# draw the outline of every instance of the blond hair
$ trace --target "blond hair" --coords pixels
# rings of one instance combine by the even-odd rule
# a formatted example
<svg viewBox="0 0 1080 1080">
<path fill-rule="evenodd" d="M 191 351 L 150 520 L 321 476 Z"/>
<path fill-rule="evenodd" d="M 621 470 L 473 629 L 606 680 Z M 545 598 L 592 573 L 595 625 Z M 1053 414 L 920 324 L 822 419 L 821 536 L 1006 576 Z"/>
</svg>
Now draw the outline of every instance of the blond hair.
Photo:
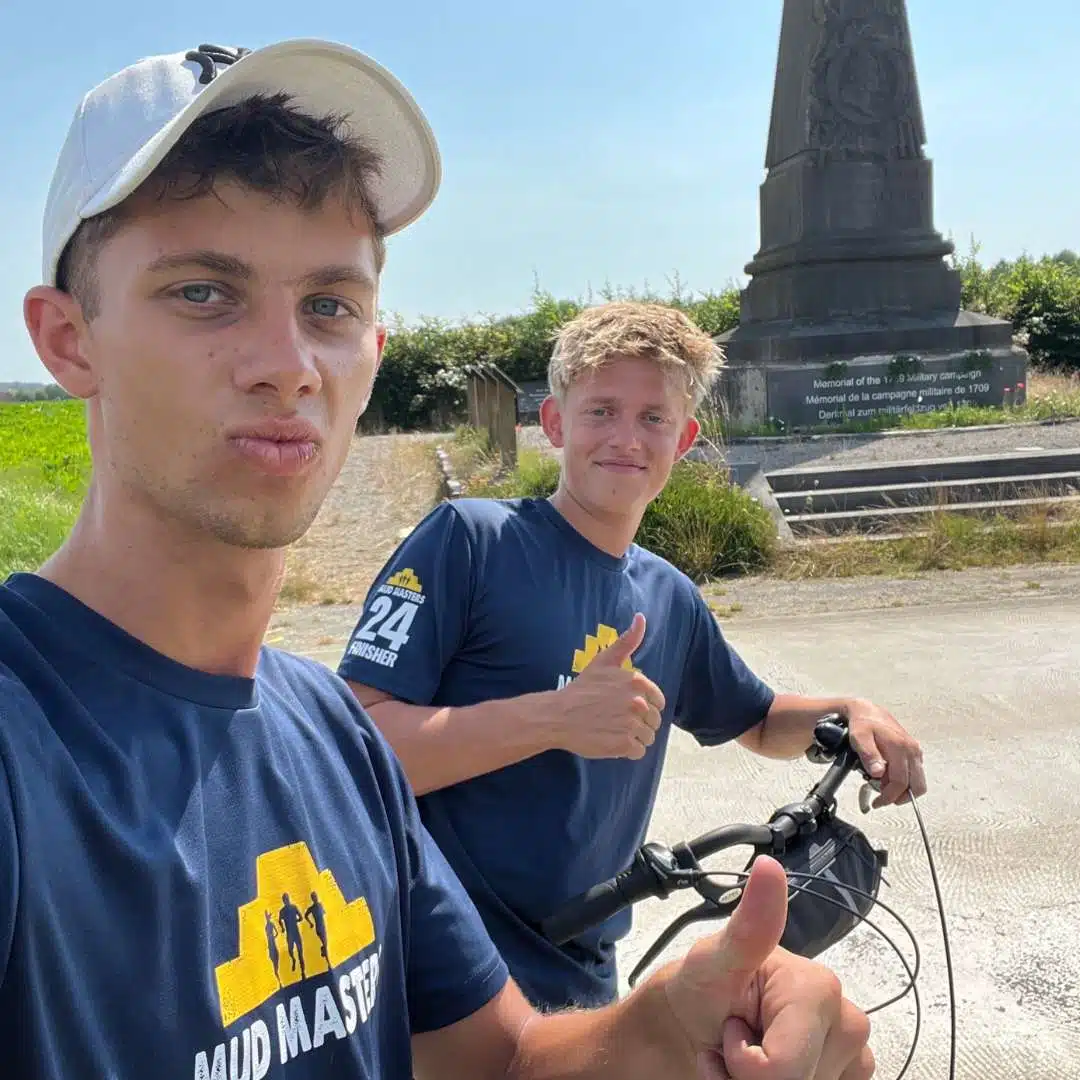
<svg viewBox="0 0 1080 1080">
<path fill-rule="evenodd" d="M 548 370 L 549 387 L 554 396 L 562 400 L 575 379 L 621 357 L 649 359 L 681 380 L 693 411 L 699 407 L 723 362 L 723 353 L 715 341 L 678 309 L 662 304 L 632 301 L 620 301 L 587 308 L 557 331 Z"/>
</svg>

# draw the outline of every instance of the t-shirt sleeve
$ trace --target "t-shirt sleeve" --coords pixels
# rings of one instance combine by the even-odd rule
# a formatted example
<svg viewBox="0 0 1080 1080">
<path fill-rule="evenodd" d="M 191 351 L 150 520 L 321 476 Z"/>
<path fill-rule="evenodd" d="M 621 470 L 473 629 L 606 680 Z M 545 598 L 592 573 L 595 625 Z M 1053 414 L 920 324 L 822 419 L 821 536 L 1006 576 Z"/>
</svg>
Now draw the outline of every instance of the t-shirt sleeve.
<svg viewBox="0 0 1080 1080">
<path fill-rule="evenodd" d="M 695 590 L 693 626 L 684 669 L 681 691 L 675 708 L 675 724 L 693 734 L 700 744 L 708 746 L 721 744 L 739 737 L 764 719 L 772 705 L 776 693 L 747 664 L 725 638 L 711 610 Z"/>
<path fill-rule="evenodd" d="M 19 888 L 19 851 L 12 793 L 3 759 L 0 755 L 0 987 L 4 985 L 14 934 Z M 0 702 L 0 721 L 5 720 L 3 707 Z"/>
<path fill-rule="evenodd" d="M 474 1014 L 495 997 L 510 979 L 508 966 L 494 944 L 473 902 L 419 817 L 416 802 L 402 768 L 370 720 L 364 725 L 379 749 L 375 751 L 376 768 L 387 788 L 392 786 L 404 836 L 406 987 L 411 1030 L 414 1034 L 441 1029 Z"/>
<path fill-rule="evenodd" d="M 472 902 L 423 824 L 412 818 L 410 827 L 415 870 L 410 899 L 409 955 L 407 974 L 408 997 L 412 1032 L 419 1033 L 446 1027 L 478 1011 L 502 989 L 509 979 L 508 967 L 496 948 Z"/>
<path fill-rule="evenodd" d="M 379 690 L 413 704 L 429 704 L 437 691 L 446 664 L 461 644 L 466 632 L 473 577 L 473 554 L 466 528 L 452 504 L 446 501 L 434 509 L 400 545 L 376 578 L 336 671 L 344 678 Z"/>
</svg>

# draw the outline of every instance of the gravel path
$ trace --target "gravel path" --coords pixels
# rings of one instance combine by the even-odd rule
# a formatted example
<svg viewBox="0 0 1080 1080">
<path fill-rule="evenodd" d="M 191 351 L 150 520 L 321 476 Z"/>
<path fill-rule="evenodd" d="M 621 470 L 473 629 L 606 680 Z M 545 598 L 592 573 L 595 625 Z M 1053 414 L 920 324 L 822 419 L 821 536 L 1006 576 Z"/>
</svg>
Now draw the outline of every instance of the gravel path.
<svg viewBox="0 0 1080 1080">
<path fill-rule="evenodd" d="M 932 458 L 973 456 L 1020 451 L 1059 449 L 1080 449 L 1080 419 L 1060 422 L 1035 423 L 976 428 L 952 428 L 913 432 L 895 432 L 852 435 L 809 436 L 795 440 L 743 440 L 719 448 L 722 457 L 730 464 L 759 463 L 766 472 L 805 465 L 850 465 L 881 462 L 894 462 Z"/>
<path fill-rule="evenodd" d="M 342 470 L 311 529 L 289 552 L 290 574 L 281 607 L 288 608 L 313 601 L 361 602 L 372 579 L 398 544 L 403 530 L 411 527 L 431 508 L 437 497 L 437 468 L 432 451 L 435 435 L 359 435 Z"/>
<path fill-rule="evenodd" d="M 318 583 L 313 592 L 281 604 L 270 626 L 267 640 L 288 649 L 317 654 L 333 664 L 357 620 L 369 582 L 407 530 L 433 505 L 435 479 L 433 455 L 421 453 L 419 443 L 430 449 L 441 437 L 432 435 L 358 437 L 346 466 L 310 533 L 296 545 L 293 560 Z M 980 601 L 991 605 L 1007 597 L 1054 595 L 1064 604 L 1074 604 L 1080 592 L 1080 567 L 1041 564 L 1017 567 L 928 572 L 905 578 L 861 577 L 788 581 L 761 576 L 732 579 L 705 590 L 719 620 L 735 634 L 739 625 L 767 618 Z M 782 457 L 814 456 L 824 463 L 971 454 L 1036 447 L 1080 448 L 1080 420 L 1065 423 L 990 429 L 953 429 L 899 436 L 821 437 L 766 450 L 773 455 L 769 468 L 782 467 Z M 556 454 L 538 426 L 521 430 L 519 445 Z M 728 448 L 729 457 L 760 444 L 740 443 Z"/>
<path fill-rule="evenodd" d="M 1074 610 L 1080 591 L 1080 566 L 1043 564 L 1018 567 L 925 572 L 905 579 L 867 576 L 828 580 L 785 581 L 763 577 L 738 578 L 705 588 L 705 595 L 725 632 L 737 643 L 741 625 L 751 627 L 761 620 L 902 608 L 929 608 L 955 604 L 985 603 L 989 609 L 1006 601 L 1037 600 L 1044 603 L 1050 598 Z M 268 641 L 286 649 L 315 655 L 332 666 L 336 664 L 348 636 L 359 618 L 361 605 L 351 604 L 301 606 L 280 612 L 272 622 Z"/>
</svg>

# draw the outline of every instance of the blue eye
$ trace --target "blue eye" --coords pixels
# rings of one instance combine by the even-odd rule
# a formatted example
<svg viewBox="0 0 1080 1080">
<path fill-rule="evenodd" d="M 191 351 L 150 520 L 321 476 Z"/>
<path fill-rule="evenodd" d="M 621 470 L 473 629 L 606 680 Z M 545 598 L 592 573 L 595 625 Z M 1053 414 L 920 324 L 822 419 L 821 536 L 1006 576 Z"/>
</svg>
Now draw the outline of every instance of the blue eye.
<svg viewBox="0 0 1080 1080">
<path fill-rule="evenodd" d="M 342 307 L 341 302 L 331 297 L 317 297 L 312 302 L 312 308 L 315 314 L 320 316 L 333 318 L 337 315 Z"/>
<path fill-rule="evenodd" d="M 181 292 L 185 299 L 193 303 L 200 304 L 206 303 L 211 297 L 215 290 L 212 286 L 205 284 L 190 284 L 182 287 Z"/>
</svg>

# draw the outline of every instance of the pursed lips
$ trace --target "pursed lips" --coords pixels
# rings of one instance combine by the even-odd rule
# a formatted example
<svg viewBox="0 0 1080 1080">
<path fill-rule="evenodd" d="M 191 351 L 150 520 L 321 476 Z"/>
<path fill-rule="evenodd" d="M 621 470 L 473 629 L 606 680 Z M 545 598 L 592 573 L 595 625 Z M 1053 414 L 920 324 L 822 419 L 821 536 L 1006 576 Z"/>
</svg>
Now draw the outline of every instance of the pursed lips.
<svg viewBox="0 0 1080 1080">
<path fill-rule="evenodd" d="M 294 475 L 302 472 L 320 456 L 321 438 L 317 429 L 310 422 L 297 419 L 281 419 L 264 421 L 229 433 L 229 441 L 239 453 L 265 471 L 281 476 Z"/>
</svg>

